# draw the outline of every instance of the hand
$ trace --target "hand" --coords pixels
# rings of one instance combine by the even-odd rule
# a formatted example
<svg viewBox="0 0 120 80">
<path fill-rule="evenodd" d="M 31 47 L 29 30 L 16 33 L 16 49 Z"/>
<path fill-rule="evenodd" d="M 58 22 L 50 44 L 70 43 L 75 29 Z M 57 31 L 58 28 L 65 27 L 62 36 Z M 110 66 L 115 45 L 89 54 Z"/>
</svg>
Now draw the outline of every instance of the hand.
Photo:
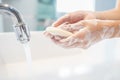
<svg viewBox="0 0 120 80">
<path fill-rule="evenodd" d="M 95 13 L 91 11 L 77 11 L 75 12 L 69 13 L 64 16 L 63 16 L 59 19 L 52 25 L 55 27 L 57 27 L 62 24 L 67 22 L 68 23 L 72 24 L 82 20 L 91 19 L 96 19 Z"/>
<path fill-rule="evenodd" d="M 62 27 L 69 25 L 68 30 L 71 29 L 72 32 L 72 29 L 74 34 L 71 36 L 67 38 L 63 38 L 58 36 L 51 35 L 52 37 L 51 39 L 58 45 L 63 46 L 61 47 L 72 48 L 78 47 L 80 48 L 84 48 L 84 49 L 89 47 L 94 44 L 104 39 L 106 39 L 111 38 L 115 36 L 119 33 L 120 33 L 120 31 L 118 31 L 120 28 L 119 29 L 119 24 L 116 24 L 116 22 L 112 20 L 99 20 L 93 19 L 95 20 L 85 20 L 78 22 L 74 24 L 71 24 L 61 25 L 61 27 L 64 26 Z M 58 37 L 59 37 L 59 39 L 55 38 Z M 75 27 L 70 27 L 73 26 Z M 76 26 L 76 30 L 75 28 Z"/>
</svg>

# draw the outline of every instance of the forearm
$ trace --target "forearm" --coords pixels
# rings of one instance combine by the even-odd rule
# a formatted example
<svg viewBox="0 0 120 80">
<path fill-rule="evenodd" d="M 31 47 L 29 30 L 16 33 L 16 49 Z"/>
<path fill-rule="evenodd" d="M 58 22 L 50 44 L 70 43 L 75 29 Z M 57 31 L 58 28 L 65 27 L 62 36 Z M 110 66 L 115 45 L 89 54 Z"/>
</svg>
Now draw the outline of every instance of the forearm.
<svg viewBox="0 0 120 80">
<path fill-rule="evenodd" d="M 114 8 L 110 10 L 98 12 L 95 12 L 96 17 L 97 19 L 108 20 L 120 20 L 120 0 L 117 0 L 115 8 Z"/>
<path fill-rule="evenodd" d="M 120 10 L 116 8 L 114 9 L 112 9 L 107 11 L 95 12 L 96 17 L 97 19 L 108 20 L 120 20 Z"/>
</svg>

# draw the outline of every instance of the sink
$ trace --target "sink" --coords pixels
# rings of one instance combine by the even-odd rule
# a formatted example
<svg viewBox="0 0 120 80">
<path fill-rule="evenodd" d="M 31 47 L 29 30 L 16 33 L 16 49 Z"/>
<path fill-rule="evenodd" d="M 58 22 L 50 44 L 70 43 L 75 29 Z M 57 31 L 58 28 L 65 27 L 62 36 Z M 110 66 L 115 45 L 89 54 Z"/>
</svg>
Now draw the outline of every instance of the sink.
<svg viewBox="0 0 120 80">
<path fill-rule="evenodd" d="M 0 80 L 120 80 L 120 75 L 119 77 L 120 71 L 120 50 L 119 52 L 120 44 L 120 40 L 118 39 L 105 40 L 98 43 L 92 46 L 88 49 L 84 50 L 78 49 L 80 48 L 69 49 L 65 49 L 56 45 L 50 40 L 44 36 L 42 31 L 32 31 L 31 34 L 30 49 L 31 47 L 32 63 L 31 70 L 30 70 L 26 60 L 26 58 L 23 46 L 21 43 L 16 40 L 16 37 L 14 33 L 13 32 L 5 33 L 0 33 Z"/>
</svg>

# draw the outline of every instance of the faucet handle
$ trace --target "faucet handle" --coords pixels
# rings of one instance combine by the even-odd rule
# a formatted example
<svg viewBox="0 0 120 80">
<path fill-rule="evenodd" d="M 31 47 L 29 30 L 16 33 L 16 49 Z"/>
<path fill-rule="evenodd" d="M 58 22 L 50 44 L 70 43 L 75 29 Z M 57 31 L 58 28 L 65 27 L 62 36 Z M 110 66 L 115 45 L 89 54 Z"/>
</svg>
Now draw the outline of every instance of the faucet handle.
<svg viewBox="0 0 120 80">
<path fill-rule="evenodd" d="M 25 43 L 30 41 L 30 31 L 28 26 L 23 23 L 18 23 L 20 24 L 16 24 L 14 27 L 14 30 L 16 34 L 17 39 L 22 43 Z"/>
</svg>

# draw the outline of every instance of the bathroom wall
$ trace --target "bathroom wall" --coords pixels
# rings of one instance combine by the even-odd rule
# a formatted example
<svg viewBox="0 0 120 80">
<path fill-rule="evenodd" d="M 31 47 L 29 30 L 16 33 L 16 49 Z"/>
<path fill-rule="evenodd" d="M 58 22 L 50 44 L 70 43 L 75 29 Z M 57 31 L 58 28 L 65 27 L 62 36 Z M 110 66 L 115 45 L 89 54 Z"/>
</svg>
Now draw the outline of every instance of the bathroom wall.
<svg viewBox="0 0 120 80">
<path fill-rule="evenodd" d="M 0 80 L 5 80 L 5 79 L 8 79 L 4 77 L 5 75 L 7 76 L 6 74 L 8 73 L 6 72 L 5 65 L 3 59 L 0 57 Z M 3 22 L 2 22 L 2 16 L 0 15 L 0 32 L 3 32 L 3 27 L 2 24 Z M 1 0 L 0 0 L 0 3 L 1 3 Z M 0 55 L 1 56 L 1 55 Z"/>
<path fill-rule="evenodd" d="M 5 67 L 4 60 L 3 61 L 2 57 L 0 57 L 0 73 L 1 77 L 0 75 L 0 80 L 4 80 L 8 79 L 3 76 L 7 75 L 7 72 Z M 3 26 L 2 15 L 0 15 L 0 32 L 3 32 Z M 0 4 L 2 1 L 0 0 Z M 0 54 L 0 56 L 1 56 L 1 55 Z"/>
<path fill-rule="evenodd" d="M 51 26 L 51 24 L 55 21 L 56 17 L 56 0 L 38 0 L 37 3 L 36 17 L 37 22 L 36 20 L 37 23 L 36 30 L 42 31 L 46 29 L 46 27 Z"/>
<path fill-rule="evenodd" d="M 3 25 L 2 16 L 0 14 L 0 32 L 3 32 Z M 0 4 L 1 2 L 1 0 L 0 0 Z"/>
<path fill-rule="evenodd" d="M 95 5 L 95 10 L 97 11 L 101 11 L 110 9 L 114 8 L 116 1 L 117 0 L 96 0 Z"/>
<path fill-rule="evenodd" d="M 77 1 L 73 0 L 57 0 L 57 4 L 56 2 L 57 6 L 56 4 L 57 16 L 56 14 L 57 18 L 58 18 L 66 14 L 66 13 L 73 12 L 79 10 L 86 10 L 95 11 L 95 0 L 75 0 Z M 62 7 L 61 5 L 62 3 Z M 87 5 L 87 6 L 86 7 L 86 5 Z"/>
<path fill-rule="evenodd" d="M 25 21 L 28 25 L 28 27 L 29 25 L 31 30 L 35 30 L 34 26 L 35 27 L 36 26 L 36 22 L 34 18 L 35 18 L 36 10 L 36 6 L 37 0 L 3 0 L 3 3 L 6 3 L 11 5 L 20 11 L 23 16 L 23 17 Z M 12 22 L 11 20 L 8 16 L 4 16 L 3 20 L 4 28 L 5 33 L 6 32 L 13 31 Z"/>
<path fill-rule="evenodd" d="M 2 15 L 0 15 L 0 32 L 3 32 L 3 24 Z"/>
<path fill-rule="evenodd" d="M 30 25 L 30 30 L 33 31 L 40 30 L 44 30 L 44 28 L 39 28 L 45 26 L 45 25 L 49 26 L 47 24 L 51 22 L 53 22 L 53 21 L 49 19 L 50 13 L 51 12 L 55 11 L 53 10 L 52 10 L 54 6 L 51 4 L 51 1 L 54 3 L 56 1 L 54 0 L 3 0 L 3 2 L 11 5 L 20 11 L 23 16 L 23 17 L 25 20 L 25 21 L 28 25 L 29 27 Z M 8 16 L 4 16 L 3 20 L 4 24 L 3 22 L 4 26 L 4 30 L 5 32 L 9 32 L 13 31 L 11 19 L 8 18 Z M 42 17 L 44 17 L 44 15 L 47 19 L 48 17 L 48 20 L 44 19 L 39 19 Z M 41 3 L 43 2 L 46 4 Z M 50 4 L 47 3 L 50 2 Z M 47 12 L 47 16 L 46 14 Z"/>
</svg>

